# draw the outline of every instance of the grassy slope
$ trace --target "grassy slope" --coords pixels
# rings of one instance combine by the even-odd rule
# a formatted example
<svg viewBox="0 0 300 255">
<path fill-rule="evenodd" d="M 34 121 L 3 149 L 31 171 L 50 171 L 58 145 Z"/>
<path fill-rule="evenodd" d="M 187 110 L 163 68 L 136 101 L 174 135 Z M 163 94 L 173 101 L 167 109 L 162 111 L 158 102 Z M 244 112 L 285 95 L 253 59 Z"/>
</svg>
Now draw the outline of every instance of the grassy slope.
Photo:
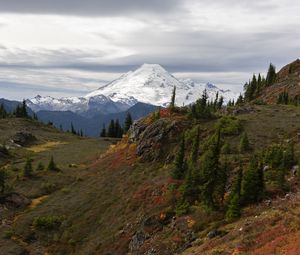
<svg viewBox="0 0 300 255">
<path fill-rule="evenodd" d="M 37 144 L 28 148 L 17 148 L 10 150 L 12 157 L 4 161 L 0 161 L 0 165 L 4 166 L 7 170 L 9 175 L 9 184 L 13 186 L 15 192 L 22 194 L 34 201 L 38 201 L 38 198 L 46 195 L 50 195 L 49 197 L 62 189 L 67 192 L 69 186 L 73 183 L 79 180 L 81 175 L 86 171 L 88 163 L 97 158 L 113 141 L 98 139 L 83 138 L 58 131 L 52 127 L 28 120 L 12 118 L 14 119 L 0 119 L 0 143 L 10 144 L 10 140 L 16 132 L 23 131 L 32 133 L 37 139 Z M 24 214 L 21 210 L 11 208 L 8 211 L 0 206 L 0 217 L 5 223 L 0 228 L 0 245 L 2 248 L 1 254 L 18 254 L 24 250 L 25 243 L 21 243 L 21 239 L 14 241 L 4 237 L 11 235 L 13 222 Z M 33 168 L 35 169 L 39 163 L 42 163 L 46 168 L 51 156 L 53 156 L 57 165 L 62 171 L 58 173 L 45 171 L 35 172 L 34 177 L 25 179 L 22 175 L 22 171 L 26 158 L 30 157 L 33 161 Z M 77 167 L 71 168 L 70 163 Z M 47 147 L 51 142 L 53 146 Z M 65 202 L 61 201 L 62 206 Z"/>
<path fill-rule="evenodd" d="M 160 162 L 148 163 L 142 163 L 136 158 L 134 145 L 129 146 L 124 142 L 108 153 L 99 158 L 99 154 L 107 145 L 98 140 L 83 139 L 50 131 L 44 138 L 54 141 L 65 141 L 69 143 L 35 155 L 35 164 L 39 161 L 47 162 L 52 153 L 63 170 L 63 174 L 51 173 L 43 173 L 41 177 L 33 180 L 24 180 L 17 183 L 17 189 L 31 197 L 38 197 L 44 195 L 44 191 L 39 188 L 42 182 L 52 182 L 56 184 L 57 188 L 37 206 L 22 213 L 13 224 L 14 235 L 24 241 L 23 246 L 32 254 L 43 254 L 46 250 L 51 254 L 127 254 L 129 242 L 135 232 L 145 228 L 142 223 L 150 216 L 158 216 L 163 218 L 172 205 L 170 170 L 171 166 Z M 252 252 L 251 247 L 258 251 L 268 243 L 268 239 L 261 238 L 277 226 L 279 231 L 287 220 L 285 227 L 292 231 L 286 232 L 278 231 L 289 238 L 284 249 L 299 249 L 297 245 L 289 245 L 296 237 L 299 226 L 297 218 L 300 208 L 297 197 L 291 201 L 274 203 L 274 210 L 262 205 L 244 210 L 242 219 L 232 224 L 225 224 L 218 213 L 208 214 L 195 208 L 190 215 L 177 218 L 175 222 L 168 222 L 161 228 L 148 229 L 149 237 L 140 250 L 133 254 L 142 254 L 151 248 L 158 254 L 173 254 L 189 242 L 189 235 L 195 235 L 196 241 L 191 249 L 183 254 L 225 254 L 229 254 L 241 245 L 245 251 Z M 288 106 L 255 106 L 255 111 L 237 116 L 243 121 L 243 125 L 248 134 L 252 146 L 258 149 L 274 142 L 279 142 L 288 138 L 295 137 L 296 145 L 296 153 L 299 157 L 299 143 L 296 135 L 299 131 L 300 123 L 300 108 Z M 59 229 L 48 231 L 41 231 L 32 227 L 32 223 L 35 217 L 48 215 L 64 216 L 65 220 Z M 208 240 L 204 238 L 208 230 L 219 226 L 228 232 L 225 237 Z M 227 137 L 232 148 L 236 147 L 239 141 L 239 137 Z M 209 131 L 214 122 L 201 124 L 203 130 Z M 69 168 L 68 163 L 83 163 L 79 168 Z M 5 249 L 13 248 L 11 240 L 7 240 Z M 250 222 L 250 226 L 246 233 L 245 226 Z M 267 228 L 256 228 L 266 223 Z M 265 240 L 260 243 L 253 245 L 257 240 Z M 288 208 L 281 218 L 283 208 Z M 243 227 L 242 236 L 239 229 Z M 281 238 L 275 234 L 273 238 Z M 274 254 L 272 253 L 256 253 L 260 254 Z"/>
</svg>

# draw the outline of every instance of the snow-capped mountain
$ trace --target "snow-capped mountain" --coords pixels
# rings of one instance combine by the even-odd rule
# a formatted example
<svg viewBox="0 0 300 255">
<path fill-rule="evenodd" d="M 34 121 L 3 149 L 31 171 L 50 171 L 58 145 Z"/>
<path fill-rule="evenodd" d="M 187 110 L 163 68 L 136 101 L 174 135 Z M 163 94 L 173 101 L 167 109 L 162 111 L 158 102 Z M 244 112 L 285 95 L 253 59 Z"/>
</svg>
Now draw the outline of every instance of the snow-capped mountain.
<svg viewBox="0 0 300 255">
<path fill-rule="evenodd" d="M 209 83 L 205 85 L 194 83 L 191 79 L 181 80 L 177 79 L 158 64 L 144 64 L 134 71 L 130 71 L 119 78 L 82 97 L 74 97 L 57 99 L 50 97 L 44 97 L 38 96 L 33 99 L 27 101 L 27 105 L 36 112 L 41 110 L 56 111 L 70 111 L 82 114 L 90 113 L 112 113 L 124 111 L 139 102 L 160 106 L 168 106 L 173 89 L 176 85 L 176 104 L 180 106 L 187 105 L 196 101 L 201 95 L 205 88 L 210 98 L 214 98 L 217 93 L 225 98 L 225 102 L 231 99 L 236 99 L 238 95 L 229 90 L 224 91 Z"/>
</svg>

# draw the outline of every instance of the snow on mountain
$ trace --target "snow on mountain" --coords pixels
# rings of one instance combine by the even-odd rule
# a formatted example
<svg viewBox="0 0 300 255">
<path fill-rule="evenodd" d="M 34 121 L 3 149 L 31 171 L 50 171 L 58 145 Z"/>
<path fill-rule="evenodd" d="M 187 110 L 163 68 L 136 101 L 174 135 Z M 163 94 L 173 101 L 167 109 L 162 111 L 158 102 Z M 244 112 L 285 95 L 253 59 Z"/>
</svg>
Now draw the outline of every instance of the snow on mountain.
<svg viewBox="0 0 300 255">
<path fill-rule="evenodd" d="M 205 88 L 208 94 L 212 100 L 218 92 L 224 99 L 225 103 L 231 99 L 236 99 L 238 95 L 229 90 L 221 90 L 214 85 L 209 83 L 205 85 L 196 83 L 190 79 L 180 80 L 176 78 L 158 64 L 144 64 L 134 71 L 128 72 L 117 79 L 82 97 L 74 97 L 57 99 L 50 97 L 43 97 L 39 96 L 27 101 L 27 105 L 35 112 L 42 110 L 55 111 L 70 111 L 83 114 L 87 112 L 92 113 L 111 113 L 125 111 L 132 106 L 139 102 L 155 105 L 166 106 L 169 104 L 173 88 L 176 86 L 176 103 L 178 106 L 187 105 L 196 101 L 201 95 Z"/>
<path fill-rule="evenodd" d="M 140 102 L 163 106 L 168 106 L 173 89 L 176 85 L 176 104 L 180 106 L 189 104 L 195 102 L 201 95 L 204 89 L 207 90 L 209 97 L 214 98 L 218 91 L 219 95 L 224 97 L 226 101 L 237 98 L 238 95 L 228 90 L 228 91 L 221 90 L 209 83 L 204 85 L 194 83 L 191 79 L 179 80 L 165 70 L 164 68 L 157 64 L 144 64 L 135 71 L 131 71 L 123 75 L 119 78 L 91 93 L 86 96 L 87 98 L 91 96 L 104 95 L 108 97 L 115 102 L 131 97 Z M 136 102 L 128 101 L 129 105 Z"/>
</svg>

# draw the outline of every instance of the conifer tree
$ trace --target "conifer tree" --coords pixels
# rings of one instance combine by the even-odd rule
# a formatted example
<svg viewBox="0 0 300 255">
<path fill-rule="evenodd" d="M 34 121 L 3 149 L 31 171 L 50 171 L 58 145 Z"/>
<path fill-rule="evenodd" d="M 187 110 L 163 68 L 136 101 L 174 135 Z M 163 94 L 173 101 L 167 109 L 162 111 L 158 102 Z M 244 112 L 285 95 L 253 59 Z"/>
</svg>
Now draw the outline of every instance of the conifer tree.
<svg viewBox="0 0 300 255">
<path fill-rule="evenodd" d="M 240 141 L 240 152 L 245 152 L 249 150 L 250 148 L 250 146 L 247 134 L 246 132 L 244 133 L 243 134 Z"/>
<path fill-rule="evenodd" d="M 197 200 L 197 199 L 199 195 L 199 191 L 197 183 L 197 179 L 195 175 L 195 167 L 193 162 L 189 161 L 187 165 L 185 181 L 183 187 L 183 196 L 185 200 L 191 203 Z"/>
<path fill-rule="evenodd" d="M 198 126 L 197 131 L 195 138 L 193 140 L 192 148 L 191 159 L 194 164 L 197 162 L 199 154 L 200 137 L 200 126 L 199 128 Z"/>
<path fill-rule="evenodd" d="M 3 103 L 1 103 L 0 108 L 0 118 L 6 118 L 8 115 L 5 108 Z"/>
<path fill-rule="evenodd" d="M 220 166 L 219 161 L 221 146 L 221 132 L 220 127 L 212 138 L 210 144 L 208 148 L 203 155 L 201 159 L 201 189 L 201 194 L 202 200 L 207 207 L 214 209 L 217 207 L 217 200 L 222 199 L 224 194 L 219 194 L 221 193 L 217 192 L 221 190 L 219 185 L 222 185 L 226 180 L 223 179 L 224 175 L 223 176 L 224 171 L 220 171 Z"/>
<path fill-rule="evenodd" d="M 72 121 L 71 124 L 71 133 L 75 135 L 77 134 L 77 133 L 74 127 Z"/>
<path fill-rule="evenodd" d="M 174 169 L 172 175 L 173 178 L 176 179 L 183 179 L 185 175 L 186 169 L 185 152 L 185 139 L 183 134 L 181 139 L 180 146 L 180 147 L 175 159 L 174 165 Z"/>
<path fill-rule="evenodd" d="M 106 129 L 104 123 L 103 126 L 102 130 L 100 134 L 100 137 L 106 137 Z"/>
<path fill-rule="evenodd" d="M 113 119 L 112 119 L 108 128 L 107 136 L 110 137 L 115 137 L 116 136 L 115 133 L 115 123 Z"/>
<path fill-rule="evenodd" d="M 47 168 L 48 171 L 59 171 L 60 170 L 56 165 L 54 161 L 54 159 L 52 155 L 51 158 Z"/>
<path fill-rule="evenodd" d="M 248 169 L 243 176 L 242 187 L 242 199 L 243 203 L 247 204 L 248 203 L 258 202 L 261 197 L 262 197 L 264 189 L 264 177 L 263 173 L 262 166 L 257 160 L 257 156 L 253 156 L 250 161 Z"/>
<path fill-rule="evenodd" d="M 26 177 L 31 177 L 33 173 L 32 162 L 32 160 L 28 158 L 26 161 L 23 172 L 23 175 Z"/>
<path fill-rule="evenodd" d="M 22 116 L 24 118 L 28 118 L 29 116 L 27 110 L 26 102 L 27 101 L 23 100 L 21 108 Z"/>
<path fill-rule="evenodd" d="M 226 216 L 225 216 L 227 220 L 231 220 L 236 219 L 240 217 L 241 213 L 240 196 L 239 198 L 238 194 L 234 194 L 234 196 L 230 199 L 227 211 L 226 212 Z"/>
<path fill-rule="evenodd" d="M 267 74 L 266 81 L 266 85 L 269 86 L 273 85 L 276 80 L 276 70 L 275 66 L 271 63 L 270 62 L 269 68 Z"/>
<path fill-rule="evenodd" d="M 240 94 L 236 102 L 236 105 L 243 105 L 244 101 L 244 99 L 242 95 Z"/>
<path fill-rule="evenodd" d="M 120 124 L 118 118 L 115 122 L 115 126 L 114 137 L 118 138 L 122 138 L 123 132 L 123 130 Z"/>
<path fill-rule="evenodd" d="M 133 122 L 130 112 L 128 112 L 126 116 L 125 122 L 124 125 L 124 132 L 126 133 L 129 129 Z"/>
<path fill-rule="evenodd" d="M 172 112 L 175 108 L 175 104 L 176 92 L 176 86 L 174 86 L 172 94 L 170 106 L 169 107 Z"/>
</svg>

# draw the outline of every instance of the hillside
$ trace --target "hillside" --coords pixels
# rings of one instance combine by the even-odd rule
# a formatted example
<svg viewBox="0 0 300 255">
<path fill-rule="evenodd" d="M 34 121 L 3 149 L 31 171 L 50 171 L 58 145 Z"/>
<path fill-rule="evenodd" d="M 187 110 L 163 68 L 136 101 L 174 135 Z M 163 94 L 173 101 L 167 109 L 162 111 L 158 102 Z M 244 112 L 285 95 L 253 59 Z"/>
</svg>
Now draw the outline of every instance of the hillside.
<svg viewBox="0 0 300 255">
<path fill-rule="evenodd" d="M 292 99 L 300 95 L 300 60 L 298 59 L 293 62 L 287 65 L 280 69 L 276 76 L 276 80 L 275 83 L 271 86 L 266 87 L 259 96 L 258 98 L 263 100 L 265 102 L 271 104 L 276 104 L 278 101 L 279 96 L 284 92 L 288 93 L 290 98 Z"/>
<path fill-rule="evenodd" d="M 7 254 L 160 254 L 276 254 L 294 254 L 299 254 L 299 212 L 300 208 L 298 188 L 299 177 L 293 175 L 288 168 L 285 177 L 289 189 L 279 190 L 273 186 L 272 182 L 266 182 L 266 195 L 257 203 L 246 205 L 242 209 L 240 218 L 232 221 L 224 220 L 224 209 L 214 210 L 207 210 L 200 201 L 192 204 L 187 212 L 180 211 L 177 205 L 182 192 L 181 188 L 184 180 L 176 180 L 171 176 L 174 169 L 174 160 L 179 151 L 180 135 L 185 131 L 187 155 L 191 150 L 196 129 L 200 128 L 200 147 L 201 163 L 208 142 L 215 131 L 216 126 L 222 119 L 223 131 L 222 138 L 229 148 L 222 150 L 220 160 L 226 159 L 229 165 L 227 194 L 236 175 L 237 157 L 241 157 L 246 172 L 251 155 L 275 144 L 286 144 L 291 138 L 294 142 L 295 159 L 299 157 L 300 145 L 298 136 L 300 123 L 300 108 L 280 105 L 247 105 L 236 107 L 229 107 L 223 114 L 234 116 L 225 119 L 218 115 L 207 120 L 197 120 L 189 117 L 183 109 L 173 113 L 162 109 L 159 117 L 151 115 L 135 123 L 128 134 L 122 141 L 106 150 L 112 141 L 82 138 L 59 132 L 50 127 L 22 120 L 0 120 L 1 128 L 5 131 L 0 138 L 2 142 L 7 141 L 19 129 L 29 129 L 38 139 L 38 144 L 12 151 L 14 157 L 5 162 L 7 168 L 12 170 L 10 179 L 16 192 L 32 200 L 29 204 L 19 208 L 9 207 L 9 211 L 2 210 L 1 244 L 2 250 Z M 41 171 L 33 178 L 14 178 L 19 175 L 29 152 L 33 160 L 35 168 L 40 160 L 46 165 L 51 154 L 62 171 L 58 172 Z M 251 149 L 240 154 L 238 149 L 243 133 L 247 133 Z M 55 146 L 45 146 L 50 142 L 56 142 Z M 266 173 L 265 180 L 269 180 L 270 176 Z"/>
</svg>

